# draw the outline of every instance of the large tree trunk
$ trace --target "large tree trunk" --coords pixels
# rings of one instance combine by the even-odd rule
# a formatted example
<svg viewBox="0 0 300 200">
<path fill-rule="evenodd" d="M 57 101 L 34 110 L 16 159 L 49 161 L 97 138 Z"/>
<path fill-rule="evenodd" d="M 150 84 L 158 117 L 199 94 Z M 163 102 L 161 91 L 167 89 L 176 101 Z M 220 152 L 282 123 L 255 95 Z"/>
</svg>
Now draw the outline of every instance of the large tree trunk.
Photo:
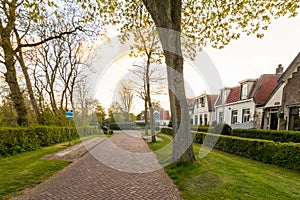
<svg viewBox="0 0 300 200">
<path fill-rule="evenodd" d="M 5 79 L 10 89 L 11 94 L 11 98 L 14 104 L 15 109 L 16 109 L 18 117 L 17 121 L 20 126 L 28 126 L 27 111 L 24 100 L 20 88 L 18 84 L 16 70 L 14 65 L 15 63 L 14 54 L 15 56 L 14 51 L 10 43 L 10 39 L 9 37 L 7 38 L 2 38 L 3 42 L 3 49 L 5 60 L 6 71 L 5 75 Z"/>
<path fill-rule="evenodd" d="M 145 128 L 145 135 L 148 135 L 148 115 L 147 117 L 148 111 L 148 109 L 147 102 L 148 104 L 147 99 L 146 97 L 144 102 L 145 106 L 144 104 L 145 110 L 144 114 Z"/>
<path fill-rule="evenodd" d="M 31 103 L 33 109 L 35 113 L 37 120 L 39 124 L 43 124 L 44 122 L 42 117 L 41 116 L 39 108 L 37 104 L 37 102 L 35 98 L 34 93 L 32 87 L 33 89 L 31 82 L 26 65 L 25 64 L 22 52 L 20 49 L 19 54 L 20 55 L 17 55 L 18 60 L 20 64 L 23 74 L 25 78 L 27 88 Z"/>
<path fill-rule="evenodd" d="M 183 73 L 183 61 L 181 49 L 181 40 L 180 36 L 181 30 L 181 14 L 182 4 L 181 0 L 143 0 L 144 4 L 151 15 L 158 29 L 161 43 L 164 50 L 165 58 L 167 67 L 168 79 L 169 94 L 171 109 L 173 132 L 173 161 L 179 160 L 184 161 L 193 162 L 195 158 L 192 145 L 192 136 L 190 130 L 190 126 L 185 91 Z"/>
<path fill-rule="evenodd" d="M 150 122 L 151 134 L 152 142 L 156 142 L 156 139 L 154 127 L 154 111 L 152 105 L 151 99 L 150 84 L 150 77 L 149 73 L 150 63 L 151 54 L 149 54 L 147 59 L 146 74 L 146 88 L 147 98 L 148 104 L 150 111 Z"/>
</svg>

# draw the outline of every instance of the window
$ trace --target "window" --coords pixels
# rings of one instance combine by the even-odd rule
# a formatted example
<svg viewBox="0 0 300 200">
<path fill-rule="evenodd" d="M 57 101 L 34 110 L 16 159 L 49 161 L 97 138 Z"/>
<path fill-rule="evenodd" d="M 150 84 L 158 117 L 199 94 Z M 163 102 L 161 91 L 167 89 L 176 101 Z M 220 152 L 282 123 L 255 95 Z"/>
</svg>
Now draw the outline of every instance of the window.
<svg viewBox="0 0 300 200">
<path fill-rule="evenodd" d="M 241 99 L 247 99 L 248 93 L 248 89 L 247 84 L 243 84 L 242 87 Z"/>
<path fill-rule="evenodd" d="M 236 110 L 232 110 L 231 120 L 231 124 L 236 124 L 237 123 L 238 111 Z"/>
<path fill-rule="evenodd" d="M 202 115 L 200 115 L 200 125 L 204 124 L 203 123 Z"/>
<path fill-rule="evenodd" d="M 250 121 L 250 109 L 243 109 L 243 114 L 242 121 L 243 123 L 246 122 Z"/>
<path fill-rule="evenodd" d="M 200 103 L 201 107 L 205 107 L 205 103 L 204 98 L 203 96 L 201 99 L 200 97 Z"/>
<path fill-rule="evenodd" d="M 194 125 L 198 125 L 198 116 L 196 114 L 195 117 Z"/>
<path fill-rule="evenodd" d="M 223 122 L 224 118 L 224 116 L 223 112 L 219 112 L 219 123 Z"/>
<path fill-rule="evenodd" d="M 208 121 L 207 114 L 205 114 L 204 117 L 204 125 L 208 125 Z"/>
</svg>

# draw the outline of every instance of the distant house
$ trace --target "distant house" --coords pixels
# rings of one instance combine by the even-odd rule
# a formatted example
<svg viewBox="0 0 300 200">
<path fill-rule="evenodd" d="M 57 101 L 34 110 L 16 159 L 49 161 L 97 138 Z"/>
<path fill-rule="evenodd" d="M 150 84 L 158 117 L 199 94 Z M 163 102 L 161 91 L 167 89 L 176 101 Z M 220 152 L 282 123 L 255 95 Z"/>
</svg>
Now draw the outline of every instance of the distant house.
<svg viewBox="0 0 300 200">
<path fill-rule="evenodd" d="M 210 94 L 202 94 L 194 99 L 193 113 L 192 116 L 192 125 L 211 125 L 214 120 L 215 122 L 215 110 L 214 108 L 215 102 L 218 97 L 218 95 Z"/>
<path fill-rule="evenodd" d="M 167 126 L 169 124 L 170 118 L 170 112 L 167 110 L 162 109 L 160 110 L 155 110 L 153 114 L 154 114 L 154 118 L 157 123 L 159 123 L 159 125 L 163 126 Z M 149 121 L 150 117 L 150 111 L 148 111 L 147 114 L 147 118 Z M 144 115 L 142 115 L 141 119 L 144 120 Z"/>
<path fill-rule="evenodd" d="M 195 98 L 191 98 L 187 99 L 188 112 L 189 112 L 190 119 L 190 123 L 193 124 L 193 118 L 194 106 Z"/>
<path fill-rule="evenodd" d="M 241 81 L 239 85 L 235 87 L 229 88 L 225 88 L 221 89 L 220 94 L 216 102 L 215 106 L 217 123 L 224 122 L 232 126 L 232 128 L 260 128 L 263 119 L 262 115 L 263 111 L 266 101 L 276 86 L 280 75 L 279 73 L 275 74 L 265 74 L 261 76 L 257 79 L 248 79 Z"/>
</svg>

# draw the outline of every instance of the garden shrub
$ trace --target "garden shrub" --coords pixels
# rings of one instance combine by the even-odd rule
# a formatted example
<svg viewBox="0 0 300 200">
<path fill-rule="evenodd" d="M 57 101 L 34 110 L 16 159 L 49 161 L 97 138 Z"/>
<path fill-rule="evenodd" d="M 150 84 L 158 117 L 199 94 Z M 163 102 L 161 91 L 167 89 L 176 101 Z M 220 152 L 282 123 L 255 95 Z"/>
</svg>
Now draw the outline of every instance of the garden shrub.
<svg viewBox="0 0 300 200">
<path fill-rule="evenodd" d="M 232 129 L 228 124 L 224 123 L 218 123 L 220 124 L 216 124 L 207 131 L 199 131 L 198 129 L 198 132 L 208 132 L 217 134 L 226 135 L 231 135 L 232 133 Z"/>
<path fill-rule="evenodd" d="M 267 140 L 247 138 L 243 138 L 234 136 L 219 135 L 208 133 L 201 132 L 197 132 L 191 131 L 194 135 L 194 142 L 199 144 L 203 144 L 205 138 L 205 145 L 227 152 L 241 156 L 267 163 L 273 164 L 287 168 L 300 170 L 300 143 L 294 143 L 290 142 L 284 143 Z M 169 135 L 173 133 L 171 128 L 162 128 L 161 132 Z M 215 145 L 211 141 L 218 141 Z M 217 136 L 219 138 L 213 138 Z"/>
<path fill-rule="evenodd" d="M 134 122 L 121 122 L 119 123 L 111 123 L 109 128 L 113 130 L 134 130 L 136 126 Z"/>
<path fill-rule="evenodd" d="M 246 157 L 252 159 L 267 163 L 273 164 L 287 168 L 294 169 L 300 169 L 300 143 L 283 143 L 266 140 L 259 139 L 243 138 L 232 136 L 228 136 L 220 135 L 218 136 L 214 134 L 197 132 L 192 132 L 196 135 L 194 141 L 200 144 L 203 144 L 204 138 L 207 137 L 219 137 L 215 146 L 209 143 L 205 143 L 206 146 L 210 146 L 217 149 L 234 154 Z M 206 141 L 216 141 L 214 140 L 206 139 Z"/>
<path fill-rule="evenodd" d="M 29 151 L 59 143 L 64 142 L 68 140 L 68 127 L 36 126 L 37 127 L 21 128 L 0 128 L 0 157 L 11 155 L 22 152 Z M 77 132 L 76 127 L 70 127 L 71 138 L 73 139 L 79 137 L 78 132 L 80 132 L 80 136 L 92 135 L 97 133 L 95 127 L 79 127 Z"/>
<path fill-rule="evenodd" d="M 277 142 L 289 142 L 300 143 L 300 131 L 295 131 L 275 130 L 269 130 L 249 129 L 234 129 L 232 133 L 232 136 L 236 136 L 246 138 L 253 138 L 258 139 L 271 140 Z"/>
</svg>

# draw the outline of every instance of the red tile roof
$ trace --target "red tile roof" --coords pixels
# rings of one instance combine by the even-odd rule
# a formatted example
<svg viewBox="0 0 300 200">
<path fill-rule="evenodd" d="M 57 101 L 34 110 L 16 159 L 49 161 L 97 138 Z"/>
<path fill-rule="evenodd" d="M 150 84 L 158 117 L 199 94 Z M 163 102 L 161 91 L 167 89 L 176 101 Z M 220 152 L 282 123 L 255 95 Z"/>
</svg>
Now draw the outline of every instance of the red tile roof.
<svg viewBox="0 0 300 200">
<path fill-rule="evenodd" d="M 248 99 L 249 99 L 253 98 L 256 105 L 263 105 L 276 87 L 278 83 L 277 82 L 279 78 L 279 75 L 271 74 L 265 74 L 255 81 L 248 95 Z M 240 97 L 241 87 L 239 86 L 232 88 L 227 98 L 226 103 L 231 103 L 236 102 L 240 100 Z"/>
<path fill-rule="evenodd" d="M 257 105 L 261 105 L 265 104 L 266 101 L 272 92 L 276 87 L 278 83 L 277 82 L 279 78 L 279 75 L 267 75 L 265 74 L 260 77 L 259 83 L 256 92 L 253 94 L 254 100 Z"/>
<path fill-rule="evenodd" d="M 236 102 L 240 100 L 240 86 L 232 88 L 227 98 L 226 103 L 231 103 Z"/>
</svg>

